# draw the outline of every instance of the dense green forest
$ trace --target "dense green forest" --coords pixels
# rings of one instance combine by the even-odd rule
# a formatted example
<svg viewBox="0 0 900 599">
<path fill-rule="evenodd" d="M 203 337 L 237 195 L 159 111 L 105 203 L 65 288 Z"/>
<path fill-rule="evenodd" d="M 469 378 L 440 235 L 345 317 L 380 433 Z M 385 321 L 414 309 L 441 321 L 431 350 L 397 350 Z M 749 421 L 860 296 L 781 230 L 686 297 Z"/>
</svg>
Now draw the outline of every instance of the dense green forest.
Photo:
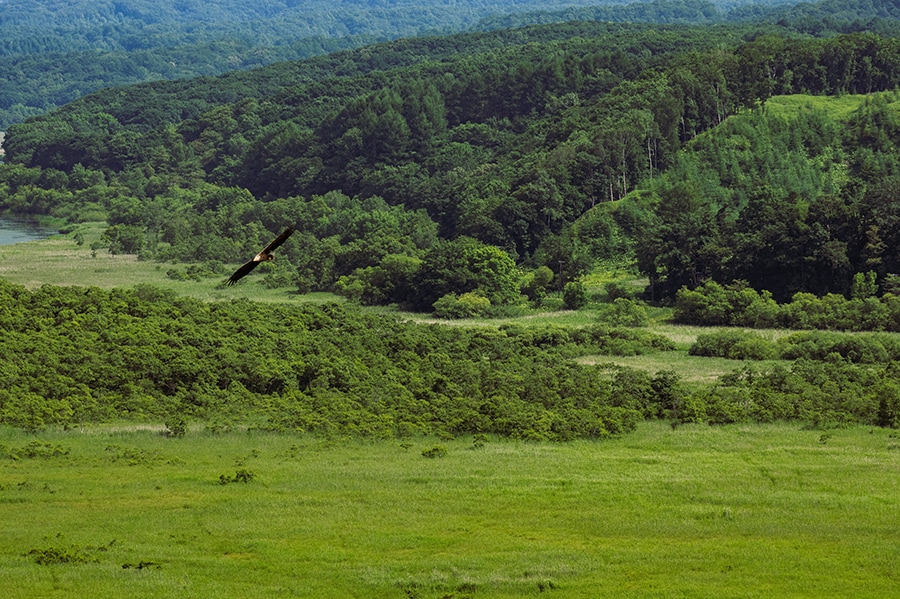
<svg viewBox="0 0 900 599">
<path fill-rule="evenodd" d="M 546 15 L 531 13 L 546 4 L 532 0 L 399 1 L 395 2 L 296 0 L 266 0 L 250 3 L 228 0 L 201 2 L 194 0 L 150 2 L 143 0 L 100 1 L 10 0 L 0 3 L 0 130 L 24 119 L 45 112 L 98 89 L 149 81 L 196 77 L 314 56 L 385 40 L 429 34 L 445 34 L 464 30 L 508 28 L 512 25 L 488 21 L 495 16 L 517 14 L 517 26 L 546 21 Z M 718 3 L 722 11 L 712 4 L 695 2 L 651 3 L 621 13 L 617 10 L 626 0 L 569 0 L 555 9 L 577 10 L 601 3 L 601 14 L 551 12 L 552 20 L 618 20 L 656 22 L 695 22 L 706 13 L 722 20 L 726 9 L 740 3 Z"/>
<path fill-rule="evenodd" d="M 340 0 L 336 2 L 268 0 L 252 3 L 224 0 L 214 2 L 125 0 L 107 1 L 10 0 L 0 4 L 0 130 L 99 89 L 142 82 L 206 76 L 283 61 L 300 59 L 396 38 L 467 31 L 486 31 L 569 21 L 672 23 L 701 23 L 767 21 L 814 34 L 867 30 L 882 33 L 893 30 L 896 8 L 887 3 L 875 5 L 864 0 L 838 4 L 801 5 L 795 10 L 787 7 L 790 0 L 655 0 L 648 2 L 628 0 L 570 0 L 547 10 L 545 3 L 529 0 L 493 0 L 372 2 L 361 0 Z"/>
<path fill-rule="evenodd" d="M 784 303 L 796 293 L 849 295 L 856 275 L 874 272 L 876 293 L 887 291 L 900 266 L 896 252 L 900 223 L 892 192 L 900 176 L 896 146 L 900 131 L 894 91 L 900 81 L 900 41 L 868 32 L 815 37 L 778 23 L 664 26 L 590 21 L 391 42 L 312 59 L 188 81 L 153 83 L 98 92 L 9 130 L 0 178 L 2 208 L 78 220 L 107 220 L 106 246 L 113 252 L 137 253 L 145 259 L 201 262 L 212 275 L 252 254 L 285 225 L 300 230 L 283 248 L 284 260 L 257 279 L 271 285 L 295 284 L 301 290 L 333 290 L 370 305 L 394 303 L 429 312 L 439 299 L 444 313 L 496 310 L 539 299 L 549 289 L 563 289 L 602 260 L 633 261 L 650 280 L 646 300 L 672 301 L 680 287 L 740 280 Z M 794 111 L 772 111 L 773 98 L 794 94 L 808 99 Z M 848 97 L 846 111 L 828 111 L 817 98 Z"/>
<path fill-rule="evenodd" d="M 851 422 L 900 426 L 900 391 L 896 373 L 900 348 L 894 338 L 865 342 L 883 352 L 874 359 L 842 360 L 840 342 L 857 351 L 865 343 L 802 338 L 782 347 L 798 360 L 790 368 L 740 370 L 717 385 L 693 390 L 682 385 L 674 372 L 647 373 L 622 367 L 579 366 L 570 359 L 583 354 L 624 355 L 671 349 L 671 342 L 651 332 L 598 325 L 577 329 L 507 326 L 496 329 L 418 325 L 336 304 L 317 306 L 266 305 L 249 301 L 203 302 L 145 286 L 130 290 L 48 286 L 32 291 L 0 281 L 0 344 L 4 356 L 17 356 L 0 364 L 0 422 L 34 430 L 50 425 L 69 426 L 118 418 L 164 420 L 171 434 L 183 434 L 187 421 L 200 419 L 219 429 L 247 422 L 265 429 L 306 431 L 333 436 L 401 437 L 424 434 L 492 434 L 529 439 L 599 438 L 630 431 L 642 419 L 670 418 L 675 422 L 732 422 L 792 420 L 825 426 Z M 698 346 L 698 354 L 717 345 L 707 342 Z M 819 355 L 809 350 L 812 344 L 825 348 Z M 889 353 L 896 361 L 883 366 Z"/>
</svg>

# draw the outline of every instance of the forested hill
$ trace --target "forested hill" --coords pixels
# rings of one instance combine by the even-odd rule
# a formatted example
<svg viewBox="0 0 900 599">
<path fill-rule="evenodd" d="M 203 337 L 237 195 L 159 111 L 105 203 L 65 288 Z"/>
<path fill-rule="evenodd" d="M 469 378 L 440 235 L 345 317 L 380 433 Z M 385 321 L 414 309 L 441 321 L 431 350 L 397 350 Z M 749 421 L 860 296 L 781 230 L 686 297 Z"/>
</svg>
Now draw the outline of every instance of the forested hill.
<svg viewBox="0 0 900 599">
<path fill-rule="evenodd" d="M 819 36 L 865 31 L 894 36 L 898 33 L 897 20 L 900 16 L 900 6 L 890 0 L 825 0 L 796 3 L 789 0 L 784 2 L 712 3 L 705 0 L 650 0 L 622 5 L 606 5 L 535 11 L 497 15 L 483 19 L 471 29 L 483 31 L 571 21 L 597 21 L 669 24 L 752 23 L 772 23 L 794 31 Z"/>
<path fill-rule="evenodd" d="M 386 40 L 430 34 L 445 34 L 472 29 L 484 18 L 545 8 L 545 3 L 534 0 L 407 0 L 380 2 L 365 0 L 262 0 L 258 1 L 140 0 L 10 0 L 0 3 L 0 130 L 27 117 L 45 112 L 98 89 L 148 81 L 167 80 L 217 74 L 238 69 L 247 69 L 280 61 L 300 59 Z M 631 0 L 567 0 L 556 8 L 575 8 L 598 5 L 616 8 Z M 662 10 L 654 9 L 643 20 L 667 23 L 673 10 L 690 18 L 677 1 Z M 521 23 L 539 22 L 538 16 L 525 17 Z"/>
<path fill-rule="evenodd" d="M 325 54 L 372 43 L 376 40 L 434 30 L 453 30 L 458 28 L 505 29 L 543 22 L 578 21 L 667 23 L 774 22 L 784 29 L 823 35 L 867 30 L 892 35 L 899 9 L 890 0 L 824 0 L 819 3 L 782 7 L 788 0 L 755 1 L 657 0 L 630 3 L 612 2 L 581 8 L 578 1 L 564 4 L 568 8 L 547 12 L 527 12 L 538 2 L 473 2 L 471 7 L 438 3 L 427 16 L 409 8 L 420 4 L 400 2 L 388 6 L 345 0 L 334 3 L 268 1 L 247 5 L 224 0 L 212 3 L 167 1 L 149 4 L 136 0 L 117 2 L 57 2 L 45 0 L 25 4 L 15 0 L 0 4 L 0 129 L 99 89 L 144 81 L 170 80 L 246 69 L 274 62 Z M 449 52 L 468 52 L 474 37 L 436 52 L 421 47 L 415 51 L 423 57 L 439 58 Z M 390 24 L 356 11 L 399 11 L 403 19 L 389 18 Z M 515 11 L 515 20 L 502 22 L 491 16 L 470 24 L 483 13 L 499 14 Z M 371 68 L 397 67 L 396 57 L 374 59 Z M 357 25 L 325 26 L 316 23 L 344 18 Z M 333 60 L 319 62 L 321 70 L 334 69 Z M 495 41 L 476 48 L 484 51 Z"/>
<path fill-rule="evenodd" d="M 287 223 L 300 229 L 282 249 L 278 267 L 262 267 L 256 280 L 338 291 L 366 303 L 398 303 L 430 311 L 439 300 L 465 296 L 479 305 L 505 306 L 577 278 L 600 259 L 634 260 L 651 280 L 650 298 L 672 297 L 679 287 L 740 278 L 785 300 L 798 291 L 849 293 L 855 274 L 873 271 L 880 287 L 900 268 L 895 249 L 900 241 L 900 217 L 890 199 L 898 186 L 900 130 L 892 91 L 900 84 L 900 41 L 864 32 L 815 39 L 778 24 L 694 26 L 577 22 L 504 31 L 404 40 L 243 73 L 103 91 L 9 130 L 0 178 L 2 207 L 72 219 L 108 218 L 107 247 L 152 259 L 203 262 L 210 273 L 252 254 Z M 799 107 L 781 115 L 767 111 L 774 97 L 803 93 Z M 846 97 L 842 113 L 823 110 L 817 98 Z"/>
</svg>

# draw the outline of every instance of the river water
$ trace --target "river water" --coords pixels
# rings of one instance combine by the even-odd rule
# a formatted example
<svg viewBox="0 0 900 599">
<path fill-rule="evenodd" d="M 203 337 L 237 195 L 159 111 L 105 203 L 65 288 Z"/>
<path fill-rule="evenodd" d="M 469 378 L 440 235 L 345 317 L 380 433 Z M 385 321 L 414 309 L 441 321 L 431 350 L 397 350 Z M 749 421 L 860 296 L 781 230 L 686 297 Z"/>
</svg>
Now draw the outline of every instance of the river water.
<svg viewBox="0 0 900 599">
<path fill-rule="evenodd" d="M 56 229 L 44 227 L 34 222 L 11 216 L 0 216 L 0 245 L 10 245 L 18 243 L 43 239 L 59 232 Z"/>
</svg>

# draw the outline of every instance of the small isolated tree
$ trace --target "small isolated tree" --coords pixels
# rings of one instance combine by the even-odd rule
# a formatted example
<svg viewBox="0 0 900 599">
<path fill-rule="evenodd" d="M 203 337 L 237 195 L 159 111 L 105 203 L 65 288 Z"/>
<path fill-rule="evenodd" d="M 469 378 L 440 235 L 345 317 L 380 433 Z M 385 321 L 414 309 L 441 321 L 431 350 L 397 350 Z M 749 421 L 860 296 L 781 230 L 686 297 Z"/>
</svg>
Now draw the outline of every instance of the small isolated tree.
<svg viewBox="0 0 900 599">
<path fill-rule="evenodd" d="M 115 254 L 138 254 L 144 245 L 145 238 L 143 228 L 136 226 L 120 224 L 116 224 L 106 229 L 101 237 L 104 242 L 108 245 L 110 253 Z"/>
<path fill-rule="evenodd" d="M 539 267 L 525 276 L 522 283 L 521 288 L 522 293 L 527 296 L 530 301 L 538 301 L 546 294 L 548 289 L 552 283 L 555 276 L 552 270 L 548 266 L 544 265 Z"/>
<path fill-rule="evenodd" d="M 454 319 L 475 317 L 483 315 L 490 308 L 491 304 L 490 300 L 474 292 L 469 292 L 458 296 L 454 294 L 448 294 L 438 299 L 433 305 L 434 311 L 434 315 L 439 318 Z"/>
<path fill-rule="evenodd" d="M 856 273 L 853 278 L 851 289 L 851 299 L 864 299 L 876 296 L 878 289 L 876 281 L 876 274 L 873 270 L 866 273 Z"/>
<path fill-rule="evenodd" d="M 647 325 L 649 320 L 645 306 L 641 303 L 619 297 L 612 304 L 606 307 L 603 319 L 613 326 L 626 327 L 642 327 Z"/>
<path fill-rule="evenodd" d="M 187 431 L 187 422 L 184 416 L 179 413 L 173 413 L 166 419 L 165 424 L 166 429 L 165 434 L 166 436 L 178 438 L 184 437 Z"/>
<path fill-rule="evenodd" d="M 462 237 L 454 240 L 438 243 L 427 251 L 420 267 L 416 272 L 412 282 L 411 297 L 406 298 L 415 310 L 428 310 L 439 299 L 448 294 L 463 294 L 473 291 L 490 300 L 493 305 L 514 304 L 520 296 L 519 289 L 520 272 L 512 258 L 500 248 L 488 245 L 472 238 Z"/>
<path fill-rule="evenodd" d="M 577 310 L 587 305 L 587 294 L 583 283 L 579 280 L 566 283 L 563 293 L 563 300 L 565 308 L 572 310 Z"/>
</svg>

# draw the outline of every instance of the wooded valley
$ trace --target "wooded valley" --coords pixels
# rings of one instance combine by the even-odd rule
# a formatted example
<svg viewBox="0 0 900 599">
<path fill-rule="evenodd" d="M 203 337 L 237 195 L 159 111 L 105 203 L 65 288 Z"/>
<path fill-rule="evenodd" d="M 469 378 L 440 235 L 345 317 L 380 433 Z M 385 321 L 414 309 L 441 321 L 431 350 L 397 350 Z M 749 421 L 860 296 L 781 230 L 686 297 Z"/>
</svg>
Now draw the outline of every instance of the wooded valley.
<svg viewBox="0 0 900 599">
<path fill-rule="evenodd" d="M 852 343 L 829 337 L 789 337 L 778 345 L 752 337 L 698 339 L 697 355 L 801 359 L 795 367 L 737 374 L 712 390 L 682 388 L 676 375 L 578 368 L 568 360 L 585 354 L 639 353 L 668 343 L 651 333 L 602 325 L 575 330 L 502 330 L 495 334 L 414 325 L 346 308 L 264 308 L 247 302 L 208 306 L 146 287 L 132 291 L 7 288 L 8 352 L 31 360 L 7 372 L 3 421 L 26 427 L 137 415 L 201 417 L 252 405 L 264 426 L 388 436 L 425 432 L 488 432 L 521 437 L 565 439 L 629 430 L 641 418 L 667 417 L 676 422 L 791 419 L 896 425 L 900 409 L 893 337 L 900 321 L 900 214 L 895 197 L 900 180 L 898 97 L 900 50 L 891 2 L 823 3 L 792 8 L 746 9 L 728 23 L 709 12 L 703 26 L 587 20 L 394 41 L 225 75 L 102 90 L 8 129 L 0 171 L 0 209 L 76 223 L 103 221 L 109 226 L 92 248 L 168 265 L 170 277 L 193 277 L 215 286 L 287 225 L 298 232 L 242 284 L 333 292 L 356 304 L 399 308 L 448 318 L 514 315 L 552 305 L 576 309 L 585 304 L 584 277 L 606 263 L 645 279 L 643 290 L 608 285 L 605 293 L 621 323 L 640 324 L 643 305 L 671 306 L 679 323 L 871 332 Z M 621 10 L 688 10 L 702 5 L 657 2 Z M 310 343 L 299 347 L 309 321 L 330 320 Z M 100 343 L 108 348 L 100 365 L 77 347 Z M 215 336 L 233 330 L 234 341 Z"/>
<path fill-rule="evenodd" d="M 0 596 L 11 599 L 118 597 L 156 599 L 365 597 L 376 599 L 755 597 L 890 597 L 900 585 L 900 6 L 895 0 L 747 1 L 323 0 L 0 0 L 0 440 Z"/>
</svg>

